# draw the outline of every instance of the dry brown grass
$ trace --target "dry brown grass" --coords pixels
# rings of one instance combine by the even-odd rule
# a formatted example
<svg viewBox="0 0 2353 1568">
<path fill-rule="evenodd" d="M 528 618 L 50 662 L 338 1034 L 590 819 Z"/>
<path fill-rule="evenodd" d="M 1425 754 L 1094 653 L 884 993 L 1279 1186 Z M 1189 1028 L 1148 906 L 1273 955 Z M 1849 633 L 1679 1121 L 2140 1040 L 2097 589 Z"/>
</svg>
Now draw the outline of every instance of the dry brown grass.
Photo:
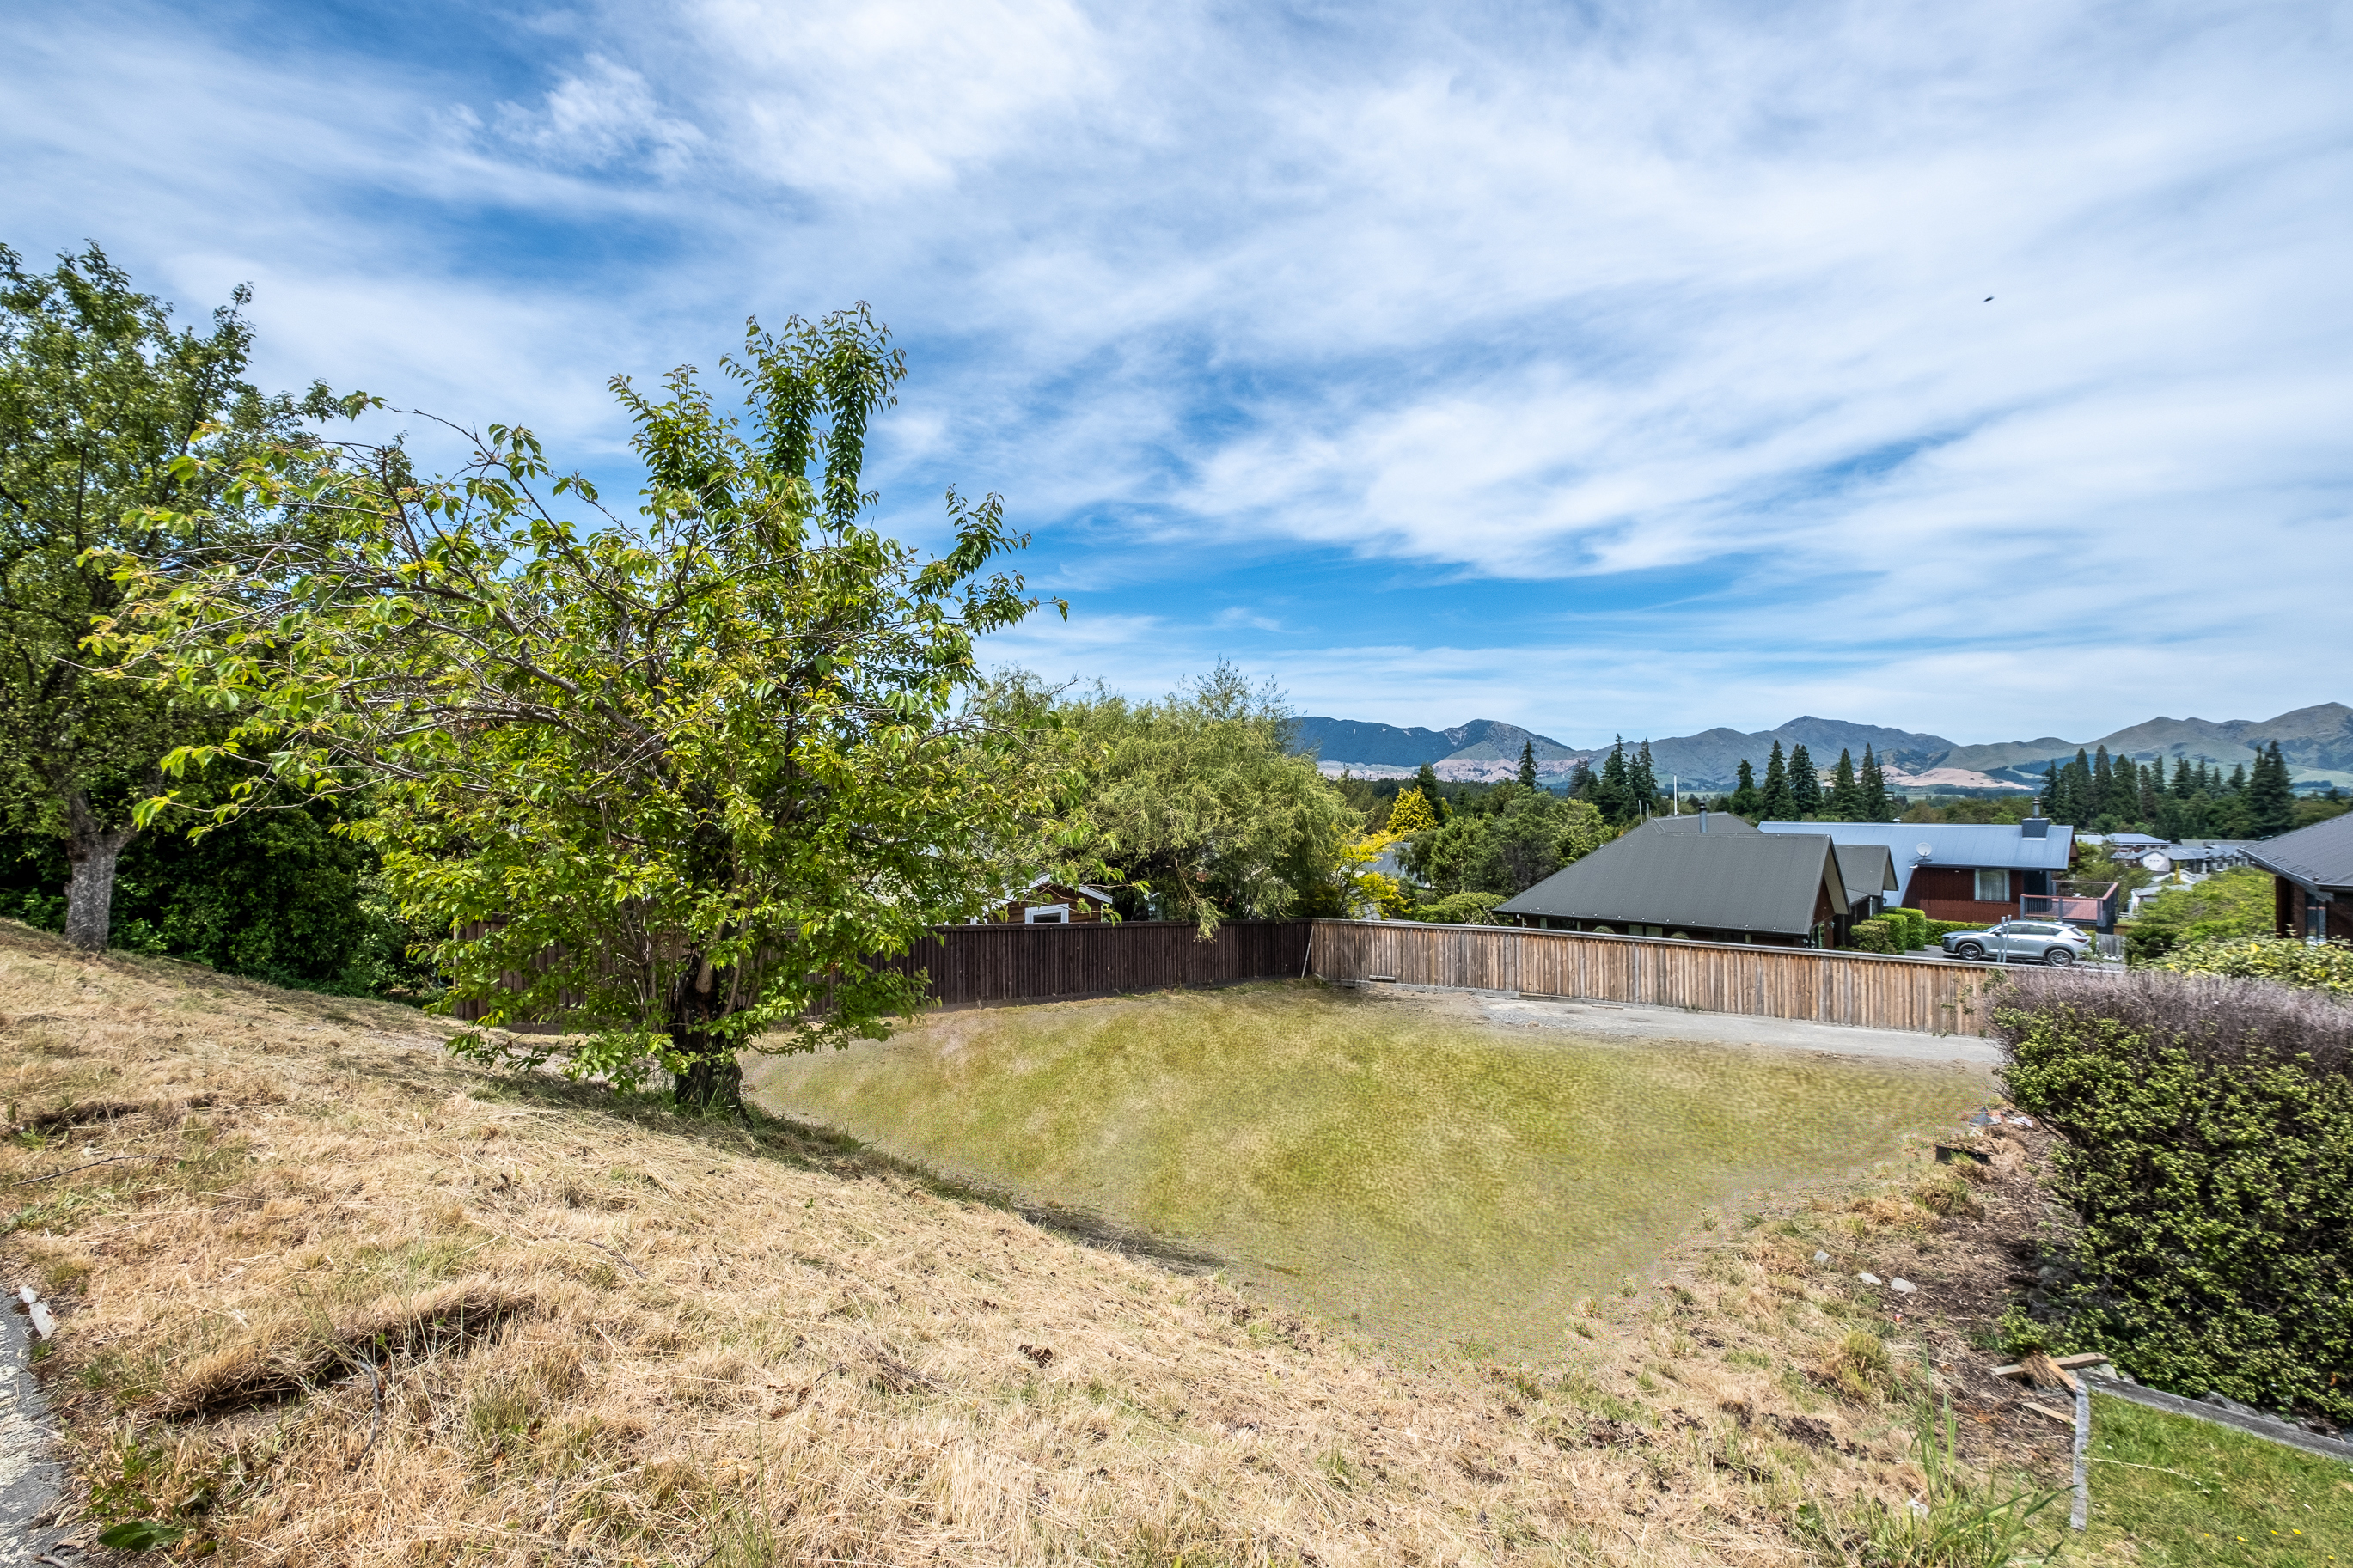
<svg viewBox="0 0 2353 1568">
<path fill-rule="evenodd" d="M 445 1058 L 437 1024 L 397 1007 L 277 992 L 150 960 L 79 958 L 39 933 L 0 924 L 0 1004 L 10 1122 L 49 1118 L 0 1147 L 0 1181 L 17 1183 L 119 1155 L 140 1156 L 9 1189 L 0 1268 L 52 1293 L 67 1326 L 42 1371 L 67 1426 L 85 1515 L 191 1520 L 228 1561 L 279 1563 L 1798 1563 L 1784 1521 L 1799 1500 L 1915 1488 L 1898 1394 L 1936 1376 L 1900 1337 L 1881 1345 L 1887 1368 L 1850 1386 L 1832 1353 L 1884 1327 L 1845 1273 L 1810 1263 L 1817 1232 L 1867 1248 L 1939 1223 L 1913 1198 L 1861 1210 L 1824 1196 L 1770 1223 L 1708 1223 L 1659 1282 L 1586 1303 L 1574 1327 L 1590 1354 L 1541 1367 L 1397 1360 L 1198 1278 L 1072 1241 L 906 1172 L 778 1125 L 697 1125 L 554 1085 L 495 1080 Z"/>
</svg>

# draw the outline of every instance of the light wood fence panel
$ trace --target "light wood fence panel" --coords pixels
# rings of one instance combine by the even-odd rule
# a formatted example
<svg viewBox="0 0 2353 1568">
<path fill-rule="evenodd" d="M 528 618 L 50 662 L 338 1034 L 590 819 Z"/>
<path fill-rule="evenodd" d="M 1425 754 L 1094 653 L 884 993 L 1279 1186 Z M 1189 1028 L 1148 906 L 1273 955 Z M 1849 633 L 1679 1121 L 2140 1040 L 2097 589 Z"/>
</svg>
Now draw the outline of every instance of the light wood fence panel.
<svg viewBox="0 0 2353 1568">
<path fill-rule="evenodd" d="M 1378 982 L 1664 1006 L 1937 1034 L 1982 1035 L 1989 1026 L 1982 996 L 1992 975 L 1978 965 L 1838 952 L 1481 927 L 1320 921 L 1314 922 L 1311 968 L 1322 979 L 1346 983 Z"/>
</svg>

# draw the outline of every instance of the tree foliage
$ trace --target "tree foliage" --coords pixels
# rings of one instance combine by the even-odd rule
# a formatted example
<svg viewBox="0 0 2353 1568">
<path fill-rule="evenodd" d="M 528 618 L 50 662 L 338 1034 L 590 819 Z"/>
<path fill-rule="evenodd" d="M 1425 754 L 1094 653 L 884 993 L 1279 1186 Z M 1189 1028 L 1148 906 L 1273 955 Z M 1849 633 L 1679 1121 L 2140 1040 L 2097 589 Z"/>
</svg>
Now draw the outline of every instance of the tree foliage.
<svg viewBox="0 0 2353 1568">
<path fill-rule="evenodd" d="M 2342 942 L 2309 942 L 2301 938 L 2263 935 L 2213 937 L 2177 946 L 2147 966 L 2161 971 L 2268 980 L 2353 999 L 2353 945 Z"/>
<path fill-rule="evenodd" d="M 2125 931 L 2128 957 L 2137 962 L 2151 962 L 2178 948 L 2225 939 L 2271 934 L 2275 919 L 2274 881 L 2270 874 L 2244 866 L 2217 874 L 2195 884 L 2162 892 L 2145 900 Z"/>
<path fill-rule="evenodd" d="M 1291 752 L 1293 720 L 1279 692 L 1253 686 L 1230 665 L 1217 669 L 1155 701 L 1137 703 L 1103 689 L 1060 704 L 1056 755 L 1075 784 L 1058 837 L 1066 874 L 1111 881 L 1123 914 L 1189 921 L 1207 935 L 1222 921 L 1339 912 L 1342 849 L 1363 820 L 1318 773 L 1314 762 Z"/>
<path fill-rule="evenodd" d="M 169 757 L 174 776 L 205 766 L 237 780 L 215 822 L 263 807 L 271 786 L 295 801 L 367 792 L 375 808 L 351 829 L 381 853 L 385 880 L 409 921 L 442 934 L 431 952 L 455 999 L 594 1032 L 566 1066 L 630 1082 L 659 1062 L 690 1105 L 733 1102 L 739 1050 L 774 1031 L 786 1049 L 882 1034 L 882 1019 L 917 1005 L 922 983 L 874 960 L 903 952 L 934 922 L 977 912 L 1019 864 L 1042 799 L 1021 759 L 1023 738 L 973 705 L 976 637 L 1025 618 L 1038 603 L 991 562 L 1019 545 L 994 497 L 976 508 L 948 495 L 955 544 L 936 560 L 861 525 L 864 436 L 905 370 L 863 308 L 767 334 L 754 324 L 726 372 L 745 389 L 740 411 L 722 411 L 689 368 L 673 372 L 656 398 L 615 377 L 648 478 L 636 516 L 613 515 L 581 477 L 558 477 L 528 431 L 492 425 L 456 478 L 419 480 L 398 446 L 277 453 L 244 469 L 230 490 L 282 522 L 277 536 L 216 554 L 189 544 L 170 563 L 126 550 L 114 565 L 135 602 L 112 630 L 113 647 L 190 699 L 237 709 L 230 738 Z M 167 816 L 188 804 L 171 790 L 141 809 Z M 189 540 L 203 520 L 184 515 L 170 526 Z"/>
<path fill-rule="evenodd" d="M 1592 803 L 1522 789 L 1513 783 L 1500 786 L 1484 798 L 1491 810 L 1459 814 L 1442 826 L 1416 837 L 1407 858 L 1408 866 L 1441 897 L 1475 892 L 1507 898 L 1534 885 L 1605 842 L 1611 836 L 1599 809 Z"/>
<path fill-rule="evenodd" d="M 62 847 L 69 888 L 61 923 L 69 940 L 87 948 L 107 945 L 116 858 L 135 836 L 132 802 L 156 788 L 156 766 L 169 750 L 203 733 L 204 715 L 154 686 L 101 680 L 84 640 L 122 605 L 123 588 L 88 552 L 126 551 L 164 564 L 181 545 L 218 551 L 245 521 L 225 495 L 225 478 L 246 453 L 298 440 L 301 417 L 347 412 L 316 386 L 303 403 L 263 395 L 243 379 L 253 335 L 237 310 L 250 296 L 240 287 L 204 330 L 174 328 L 169 307 L 142 293 L 95 247 L 44 273 L 26 271 L 16 253 L 0 245 L 0 762 L 10 828 L 54 840 Z"/>
</svg>

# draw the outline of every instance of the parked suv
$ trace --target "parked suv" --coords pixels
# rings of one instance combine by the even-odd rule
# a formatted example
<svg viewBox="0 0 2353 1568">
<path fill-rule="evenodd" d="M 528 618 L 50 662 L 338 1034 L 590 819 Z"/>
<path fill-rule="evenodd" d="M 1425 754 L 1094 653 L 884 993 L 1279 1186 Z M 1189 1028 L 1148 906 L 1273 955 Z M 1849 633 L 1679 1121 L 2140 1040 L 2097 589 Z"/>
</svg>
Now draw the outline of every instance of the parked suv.
<svg viewBox="0 0 2353 1568">
<path fill-rule="evenodd" d="M 1941 942 L 1947 954 L 1973 962 L 1994 957 L 2008 962 L 2037 962 L 2054 966 L 2068 966 L 2087 956 L 2093 943 L 2090 935 L 2064 921 L 2005 920 L 1983 931 L 1947 933 Z"/>
</svg>

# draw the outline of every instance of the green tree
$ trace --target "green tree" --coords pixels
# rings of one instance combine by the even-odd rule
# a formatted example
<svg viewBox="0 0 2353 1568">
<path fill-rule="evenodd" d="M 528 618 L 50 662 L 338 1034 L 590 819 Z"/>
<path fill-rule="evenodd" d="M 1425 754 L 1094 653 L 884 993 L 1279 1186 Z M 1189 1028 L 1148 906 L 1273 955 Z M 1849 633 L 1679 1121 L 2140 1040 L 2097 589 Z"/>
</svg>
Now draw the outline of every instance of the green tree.
<svg viewBox="0 0 2353 1568">
<path fill-rule="evenodd" d="M 2295 824 L 2295 805 L 2290 773 L 2276 739 L 2258 753 L 2246 794 L 2247 814 L 2250 829 L 2257 837 L 2269 837 L 2289 830 Z"/>
<path fill-rule="evenodd" d="M 141 292 L 95 246 L 43 274 L 25 271 L 16 252 L 0 245 L 0 773 L 5 773 L 9 826 L 61 843 L 68 869 L 62 931 L 75 946 L 102 950 L 109 942 L 118 858 L 138 833 L 133 804 L 162 786 L 157 763 L 176 745 L 205 734 L 205 716 L 155 686 L 100 679 L 83 641 L 122 605 L 122 586 L 86 552 L 126 550 L 162 561 L 181 544 L 217 549 L 243 521 L 226 502 L 220 474 L 261 445 L 294 443 L 301 415 L 339 412 L 318 387 L 300 408 L 287 397 L 266 398 L 243 380 L 253 336 L 238 311 L 250 294 L 240 287 L 204 331 L 174 328 L 169 307 Z M 174 534 L 171 508 L 195 514 L 185 537 Z"/>
<path fill-rule="evenodd" d="M 1417 844 L 1408 856 L 1409 867 L 1441 896 L 1475 892 L 1508 897 L 1532 886 L 1605 842 L 1609 835 L 1599 811 L 1589 803 L 1515 790 L 1506 795 L 1499 814 L 1461 816 Z"/>
<path fill-rule="evenodd" d="M 1638 816 L 1646 812 L 1656 813 L 1662 795 L 1649 742 L 1646 738 L 1630 763 L 1629 784 L 1634 805 L 1634 815 Z"/>
<path fill-rule="evenodd" d="M 1535 789 L 1538 781 L 1535 761 L 1533 754 L 1532 742 L 1524 742 L 1522 755 L 1519 761 L 1516 780 L 1524 788 Z"/>
<path fill-rule="evenodd" d="M 1763 819 L 1763 797 L 1756 784 L 1753 767 L 1749 760 L 1744 759 L 1737 765 L 1737 785 L 1726 800 L 1726 809 L 1751 821 Z"/>
<path fill-rule="evenodd" d="M 2137 917 L 2124 928 L 2128 957 L 2137 962 L 2151 961 L 2179 947 L 2224 939 L 2270 934 L 2275 916 L 2272 877 L 2253 868 L 2240 868 L 2214 875 L 2197 884 L 2163 892 L 2144 901 Z"/>
<path fill-rule="evenodd" d="M 1449 814 L 1440 788 L 1440 783 L 1430 763 L 1423 763 L 1417 771 L 1416 786 L 1439 821 L 1443 822 Z"/>
<path fill-rule="evenodd" d="M 1788 762 L 1788 778 L 1794 814 L 1802 820 L 1811 820 L 1820 816 L 1823 805 L 1823 795 L 1819 775 L 1807 748 L 1800 742 L 1793 746 Z"/>
<path fill-rule="evenodd" d="M 1418 787 L 1400 791 L 1389 811 L 1385 831 L 1400 836 L 1410 836 L 1435 828 L 1438 825 L 1437 818 L 1428 801 Z"/>
<path fill-rule="evenodd" d="M 1594 802 L 1607 821 L 1617 824 L 1630 820 L 1637 815 L 1633 780 L 1622 740 L 1619 735 L 1603 764 Z"/>
<path fill-rule="evenodd" d="M 1276 691 L 1252 687 L 1235 668 L 1222 663 L 1212 672 L 1154 702 L 1135 703 L 1104 690 L 1060 710 L 1061 766 L 1077 781 L 1071 805 L 1058 831 L 1063 871 L 1073 877 L 1108 879 L 1120 892 L 1123 911 L 1193 921 L 1206 935 L 1224 920 L 1272 918 L 1299 911 L 1338 913 L 1320 900 L 1337 887 L 1341 847 L 1362 825 L 1307 759 L 1291 752 L 1292 715 Z M 1402 830 L 1409 804 L 1427 805 L 1418 790 L 1402 793 L 1389 820 L 1392 830 Z"/>
<path fill-rule="evenodd" d="M 1889 795 L 1883 767 L 1875 757 L 1873 748 L 1867 743 L 1858 782 L 1862 808 L 1862 820 L 1873 822 L 1892 822 L 1896 815 L 1896 804 Z"/>
<path fill-rule="evenodd" d="M 1760 794 L 1760 807 L 1764 820 L 1783 821 L 1796 819 L 1796 806 L 1788 774 L 1786 761 L 1779 741 L 1775 741 L 1770 750 L 1765 780 Z"/>
<path fill-rule="evenodd" d="M 1831 816 L 1838 820 L 1850 822 L 1864 820 L 1862 792 L 1856 775 L 1850 750 L 1841 748 L 1826 803 Z"/>
<path fill-rule="evenodd" d="M 385 882 L 413 925 L 447 934 L 432 949 L 454 998 L 481 1003 L 487 1024 L 536 1016 L 586 1033 L 565 1065 L 625 1084 L 666 1068 L 681 1105 L 702 1109 L 737 1103 L 741 1049 L 776 1030 L 786 1049 L 884 1035 L 886 1017 L 919 1005 L 923 983 L 880 960 L 906 952 L 931 924 L 976 913 L 1035 859 L 1032 833 L 1048 800 L 1027 767 L 1030 735 L 976 701 L 975 638 L 1023 620 L 1038 603 L 990 563 L 1018 545 L 994 497 L 976 508 L 948 495 L 954 545 L 934 560 L 862 525 L 864 437 L 905 371 L 863 308 L 770 335 L 750 327 L 741 359 L 722 362 L 747 391 L 740 414 L 717 407 L 689 368 L 672 372 L 658 399 L 615 377 L 648 478 L 637 516 L 613 517 L 579 476 L 557 477 L 527 430 L 491 426 L 456 479 L 419 481 L 398 447 L 351 447 L 316 467 L 280 452 L 240 479 L 287 526 L 262 552 L 181 550 L 179 574 L 127 552 L 114 563 L 134 596 L 110 645 L 208 701 L 239 706 L 230 738 L 166 760 L 242 774 L 216 823 L 258 808 L 265 781 L 300 800 L 366 791 L 375 809 L 351 828 L 381 853 Z M 142 805 L 149 819 L 186 805 L 175 791 Z M 501 1047 L 476 1033 L 466 1047 L 498 1060 Z"/>
</svg>

